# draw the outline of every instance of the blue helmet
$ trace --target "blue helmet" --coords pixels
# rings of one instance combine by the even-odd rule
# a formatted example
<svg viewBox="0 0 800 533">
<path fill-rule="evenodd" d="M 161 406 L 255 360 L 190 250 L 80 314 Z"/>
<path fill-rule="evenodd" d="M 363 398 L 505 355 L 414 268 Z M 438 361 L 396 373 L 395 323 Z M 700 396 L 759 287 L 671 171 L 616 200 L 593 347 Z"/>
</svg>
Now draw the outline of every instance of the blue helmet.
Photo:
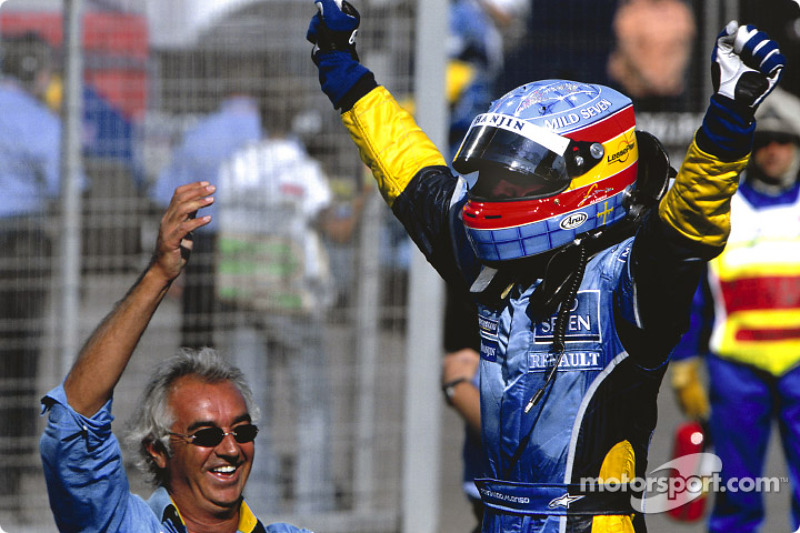
<svg viewBox="0 0 800 533">
<path fill-rule="evenodd" d="M 454 169 L 463 174 L 479 172 L 462 212 L 463 221 L 475 253 L 485 262 L 507 261 L 538 255 L 564 246 L 586 234 L 597 233 L 625 219 L 633 208 L 640 158 L 640 136 L 635 130 L 635 117 L 631 100 L 622 94 L 605 86 L 564 80 L 545 80 L 524 85 L 511 91 L 493 103 L 488 111 L 475 117 L 453 162 Z M 648 152 L 655 146 L 663 159 L 667 156 L 654 137 L 645 134 Z M 659 186 L 649 194 L 661 197 L 666 186 L 666 170 Z"/>
</svg>

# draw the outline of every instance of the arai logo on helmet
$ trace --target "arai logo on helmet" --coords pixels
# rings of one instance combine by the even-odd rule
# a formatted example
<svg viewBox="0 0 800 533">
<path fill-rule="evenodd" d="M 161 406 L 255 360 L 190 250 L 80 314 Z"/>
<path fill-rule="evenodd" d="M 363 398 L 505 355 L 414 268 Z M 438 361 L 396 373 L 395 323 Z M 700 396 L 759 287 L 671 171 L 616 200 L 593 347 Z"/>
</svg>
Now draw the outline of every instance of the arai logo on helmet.
<svg viewBox="0 0 800 533">
<path fill-rule="evenodd" d="M 581 226 L 588 219 L 588 215 L 583 212 L 576 212 L 568 215 L 561 220 L 560 224 L 561 229 L 568 230 L 572 230 L 577 228 Z"/>
</svg>

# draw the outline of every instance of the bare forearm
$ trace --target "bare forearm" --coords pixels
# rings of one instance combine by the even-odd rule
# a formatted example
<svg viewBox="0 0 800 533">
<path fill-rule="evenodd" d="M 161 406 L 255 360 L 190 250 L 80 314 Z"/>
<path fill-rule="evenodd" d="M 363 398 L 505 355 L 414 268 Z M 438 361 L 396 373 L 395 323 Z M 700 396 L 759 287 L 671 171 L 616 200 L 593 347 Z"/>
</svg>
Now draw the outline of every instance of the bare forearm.
<svg viewBox="0 0 800 533">
<path fill-rule="evenodd" d="M 65 380 L 64 387 L 69 403 L 77 412 L 86 416 L 92 416 L 110 398 L 114 388 L 126 367 L 139 341 L 170 285 L 170 281 L 159 272 L 157 268 L 150 266 L 126 295 L 97 327 L 82 349 L 76 362 Z"/>
<path fill-rule="evenodd" d="M 442 386 L 446 388 L 448 393 L 448 403 L 464 420 L 473 431 L 480 434 L 480 390 L 473 384 L 472 380 L 478 370 L 480 359 L 479 353 L 471 348 L 463 348 L 445 355 L 442 366 Z"/>
<path fill-rule="evenodd" d="M 185 266 L 192 247 L 191 232 L 210 223 L 210 216 L 194 217 L 197 210 L 212 204 L 215 187 L 206 182 L 196 182 L 178 187 L 162 219 L 152 262 L 125 296 L 98 326 L 82 349 L 75 364 L 63 383 L 68 402 L 77 412 L 86 416 L 93 416 L 111 396 L 141 337 L 171 284 L 179 275 Z"/>
</svg>

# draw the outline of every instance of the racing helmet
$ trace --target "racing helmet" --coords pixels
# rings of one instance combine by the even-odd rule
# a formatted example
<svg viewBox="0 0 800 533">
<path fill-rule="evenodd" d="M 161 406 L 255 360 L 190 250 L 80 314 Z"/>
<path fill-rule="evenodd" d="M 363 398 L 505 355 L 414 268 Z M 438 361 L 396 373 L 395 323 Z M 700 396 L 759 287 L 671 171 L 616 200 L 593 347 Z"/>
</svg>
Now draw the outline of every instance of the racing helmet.
<svg viewBox="0 0 800 533">
<path fill-rule="evenodd" d="M 543 80 L 518 87 L 492 103 L 488 111 L 475 117 L 453 161 L 453 169 L 464 175 L 478 171 L 477 181 L 471 188 L 461 214 L 472 247 L 483 262 L 489 263 L 527 258 L 560 248 L 586 235 L 600 233 L 634 214 L 640 216 L 642 196 L 647 196 L 651 205 L 667 190 L 669 162 L 666 153 L 655 138 L 646 133 L 636 132 L 633 105 L 628 97 L 606 86 L 563 80 Z M 651 180 L 646 195 L 636 191 L 640 157 L 640 143 L 660 161 L 657 180 Z"/>
</svg>

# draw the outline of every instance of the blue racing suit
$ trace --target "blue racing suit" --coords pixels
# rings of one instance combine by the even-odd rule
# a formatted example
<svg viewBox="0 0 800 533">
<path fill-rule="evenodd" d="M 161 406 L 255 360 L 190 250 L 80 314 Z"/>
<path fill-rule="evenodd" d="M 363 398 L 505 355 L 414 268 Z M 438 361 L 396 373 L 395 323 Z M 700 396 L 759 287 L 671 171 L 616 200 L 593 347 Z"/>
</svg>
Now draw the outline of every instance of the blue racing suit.
<svg viewBox="0 0 800 533">
<path fill-rule="evenodd" d="M 729 228 L 729 199 L 736 190 L 738 174 L 746 165 L 752 126 L 730 133 L 743 148 L 729 152 L 716 145 L 701 128 L 674 183 L 657 208 L 647 215 L 636 236 L 605 244 L 592 252 L 567 319 L 565 351 L 554 380 L 545 387 L 543 399 L 531 407 L 531 398 L 545 383 L 545 376 L 556 362 L 551 350 L 555 318 L 542 315 L 531 297 L 542 281 L 532 267 L 498 265 L 488 289 L 474 295 L 478 303 L 482 358 L 480 372 L 482 439 L 485 447 L 484 476 L 477 483 L 486 507 L 483 532 L 535 532 L 644 531 L 643 515 L 631 506 L 631 490 L 599 491 L 596 478 L 623 480 L 646 476 L 648 446 L 656 421 L 656 399 L 670 351 L 687 325 L 689 305 L 704 263 L 722 250 Z M 465 181 L 452 174 L 439 151 L 385 89 L 376 85 L 371 73 L 361 78 L 342 100 L 342 120 L 378 182 L 382 195 L 422 252 L 447 282 L 466 288 L 492 271 L 480 264 L 468 242 L 460 213 L 467 194 Z M 491 288 L 497 279 L 505 280 L 496 291 Z M 706 122 L 717 121 L 710 109 Z"/>
</svg>

